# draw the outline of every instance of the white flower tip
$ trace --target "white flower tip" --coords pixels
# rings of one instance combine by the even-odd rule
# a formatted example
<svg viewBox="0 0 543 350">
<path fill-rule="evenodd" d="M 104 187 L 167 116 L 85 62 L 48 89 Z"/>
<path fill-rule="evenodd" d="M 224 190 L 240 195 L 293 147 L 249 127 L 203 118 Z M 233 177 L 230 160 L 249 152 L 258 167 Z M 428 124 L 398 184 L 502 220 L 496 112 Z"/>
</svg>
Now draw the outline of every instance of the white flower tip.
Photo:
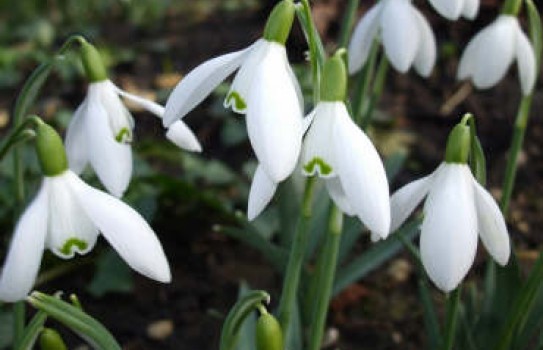
<svg viewBox="0 0 543 350">
<path fill-rule="evenodd" d="M 172 124 L 171 124 L 166 133 L 166 138 L 168 139 L 178 147 L 188 151 L 195 152 L 202 152 L 202 147 L 197 138 L 194 134 L 183 121 L 179 119 Z"/>
<path fill-rule="evenodd" d="M 373 244 L 377 242 L 383 238 L 384 239 L 382 234 L 377 233 L 373 231 L 372 230 L 370 237 L 370 238 Z"/>
<path fill-rule="evenodd" d="M 254 220 L 266 207 L 273 197 L 277 187 L 277 185 L 264 170 L 260 164 L 255 172 L 251 186 L 249 195 L 247 213 L 247 219 L 250 221 Z"/>
</svg>

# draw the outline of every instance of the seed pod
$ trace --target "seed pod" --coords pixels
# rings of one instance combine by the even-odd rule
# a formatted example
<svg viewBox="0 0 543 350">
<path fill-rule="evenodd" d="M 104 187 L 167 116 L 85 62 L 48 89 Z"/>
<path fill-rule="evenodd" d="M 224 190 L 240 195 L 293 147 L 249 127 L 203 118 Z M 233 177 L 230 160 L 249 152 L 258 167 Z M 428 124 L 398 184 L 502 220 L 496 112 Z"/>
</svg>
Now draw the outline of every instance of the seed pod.
<svg viewBox="0 0 543 350">
<path fill-rule="evenodd" d="M 263 313 L 260 317 L 257 322 L 256 329 L 256 350 L 283 350 L 283 336 L 281 328 L 278 322 L 275 317 L 268 313 Z"/>
</svg>

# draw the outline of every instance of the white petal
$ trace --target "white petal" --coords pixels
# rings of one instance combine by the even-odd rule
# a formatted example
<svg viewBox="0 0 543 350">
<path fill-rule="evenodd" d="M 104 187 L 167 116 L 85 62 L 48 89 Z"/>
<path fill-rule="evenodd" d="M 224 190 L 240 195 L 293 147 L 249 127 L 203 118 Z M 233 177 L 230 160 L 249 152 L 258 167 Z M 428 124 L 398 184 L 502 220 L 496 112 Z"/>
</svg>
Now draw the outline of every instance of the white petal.
<svg viewBox="0 0 543 350">
<path fill-rule="evenodd" d="M 336 114 L 336 122 L 333 129 L 333 142 L 332 146 L 334 150 L 335 162 L 341 183 L 350 203 L 357 215 L 370 231 L 374 231 L 384 239 L 388 236 L 390 225 L 390 213 L 389 190 L 385 171 L 378 153 L 369 139 L 350 118 L 346 109 L 343 104 L 344 112 Z"/>
<path fill-rule="evenodd" d="M 285 61 L 285 68 L 287 71 L 291 79 L 292 83 L 292 84 L 295 88 L 299 104 L 300 111 L 304 111 L 304 100 L 302 90 L 299 83 L 297 78 L 293 70 L 288 61 Z"/>
<path fill-rule="evenodd" d="M 108 122 L 108 117 L 104 108 L 94 96 L 90 96 L 87 106 L 87 114 L 90 116 L 85 119 L 85 131 L 87 137 L 90 161 L 91 165 L 102 183 L 109 192 L 118 197 L 122 196 L 128 185 L 132 174 L 132 154 L 130 145 L 117 142 L 112 136 Z"/>
<path fill-rule="evenodd" d="M 413 63 L 419 47 L 421 38 L 419 33 L 418 22 L 415 15 L 416 11 L 409 0 L 390 0 L 384 4 L 381 19 L 381 25 L 382 39 L 386 54 L 392 65 L 397 70 L 402 73 L 405 73 Z"/>
<path fill-rule="evenodd" d="M 391 206 L 391 223 L 390 232 L 393 232 L 397 230 L 409 216 L 424 198 L 428 193 L 433 181 L 433 173 L 427 176 L 412 182 L 404 186 L 398 190 L 392 195 L 390 200 Z"/>
<path fill-rule="evenodd" d="M 266 207 L 271 200 L 276 190 L 277 185 L 265 172 L 263 168 L 259 165 L 256 170 L 252 181 L 249 195 L 247 212 L 248 220 L 251 221 L 257 217 Z"/>
<path fill-rule="evenodd" d="M 61 258 L 66 259 L 72 258 L 76 252 L 79 254 L 86 254 L 95 246 L 98 235 L 98 230 L 89 219 L 75 198 L 70 188 L 67 172 L 64 174 L 46 179 L 47 183 L 49 211 L 48 220 L 48 232 L 46 246 L 56 255 Z"/>
<path fill-rule="evenodd" d="M 446 164 L 435 173 L 435 178 L 424 208 L 424 218 L 421 229 L 420 248 L 422 262 L 430 278 L 441 290 L 448 292 L 455 289 L 468 272 L 474 260 L 477 246 L 477 222 L 472 181 L 473 177 L 467 165 L 453 164 Z"/>
<path fill-rule="evenodd" d="M 302 115 L 296 91 L 289 74 L 285 68 L 286 54 L 284 46 L 267 42 L 271 47 L 256 73 L 252 91 L 249 97 L 247 108 L 247 127 L 250 142 L 261 165 L 274 182 L 280 182 L 290 175 L 296 165 L 301 147 L 302 125 Z"/>
<path fill-rule="evenodd" d="M 521 29 L 520 26 L 517 26 L 516 35 L 516 54 L 517 64 L 521 86 L 524 95 L 529 95 L 533 89 L 537 78 L 536 73 L 537 72 L 535 54 L 531 43 Z"/>
<path fill-rule="evenodd" d="M 464 0 L 428 0 L 440 15 L 450 20 L 457 20 L 459 17 L 463 8 Z"/>
<path fill-rule="evenodd" d="M 336 205 L 340 208 L 343 213 L 347 215 L 352 216 L 356 214 L 346 195 L 340 180 L 338 176 L 325 179 L 325 184 L 329 194 L 332 199 Z"/>
<path fill-rule="evenodd" d="M 224 101 L 224 108 L 230 108 L 235 112 L 241 114 L 246 114 L 247 101 L 256 72 L 260 63 L 267 53 L 269 47 L 264 39 L 259 39 L 253 46 L 250 53 L 247 56 L 235 77 L 227 95 Z"/>
<path fill-rule="evenodd" d="M 85 99 L 75 112 L 68 126 L 65 141 L 65 145 L 69 166 L 72 170 L 78 174 L 82 172 L 88 163 L 89 159 L 88 150 L 88 146 L 85 129 L 85 122 L 87 107 L 87 99 Z"/>
<path fill-rule="evenodd" d="M 194 134 L 182 120 L 178 120 L 171 124 L 166 133 L 166 137 L 176 145 L 181 148 L 189 151 L 196 152 L 201 152 L 202 148 L 198 140 Z"/>
<path fill-rule="evenodd" d="M 492 24 L 481 31 L 468 45 L 464 54 L 461 59 L 459 73 L 460 78 L 471 76 L 475 86 L 482 89 L 491 87 L 500 81 L 506 73 L 513 60 L 515 52 L 515 33 L 516 19 L 510 16 L 501 15 Z"/>
<path fill-rule="evenodd" d="M 510 254 L 510 242 L 505 221 L 499 207 L 491 195 L 475 180 L 473 180 L 475 190 L 474 192 L 477 211 L 477 215 L 479 234 L 484 245 L 487 250 L 498 263 L 503 266 L 507 264 Z"/>
<path fill-rule="evenodd" d="M 480 2 L 479 0 L 464 0 L 464 3 L 461 15 L 468 19 L 472 20 L 473 18 L 474 20 L 477 15 L 479 10 Z"/>
<path fill-rule="evenodd" d="M 332 141 L 332 130 L 336 117 L 336 111 L 343 112 L 343 103 L 337 102 L 320 102 L 314 110 L 314 119 L 304 140 L 301 158 L 302 170 L 303 174 L 307 176 L 317 175 L 321 177 L 332 177 L 336 176 L 336 169 L 335 169 L 333 148 L 331 147 Z"/>
<path fill-rule="evenodd" d="M 420 38 L 420 44 L 414 62 L 414 67 L 421 76 L 428 77 L 432 71 L 436 61 L 436 43 L 433 31 L 424 17 L 418 10 L 414 9 L 413 13 L 418 23 Z"/>
<path fill-rule="evenodd" d="M 118 89 L 115 85 L 108 80 L 90 84 L 89 89 L 89 95 L 97 95 L 101 105 L 103 106 L 107 114 L 107 118 L 113 137 L 120 142 L 129 143 L 132 141 L 133 137 L 134 121 L 130 113 L 121 101 L 117 93 Z"/>
<path fill-rule="evenodd" d="M 120 200 L 103 192 L 90 187 L 73 174 L 69 174 L 71 188 L 77 200 L 88 216 L 97 227 L 106 239 L 126 262 L 132 268 L 145 276 L 164 283 L 171 281 L 171 275 L 168 263 L 161 245 L 152 229 L 142 217 L 132 208 Z"/>
<path fill-rule="evenodd" d="M 360 20 L 356 26 L 349 44 L 348 55 L 349 55 L 348 59 L 349 73 L 353 74 L 360 70 L 367 60 L 374 40 L 379 29 L 379 18 L 383 5 L 378 3 L 371 8 Z"/>
<path fill-rule="evenodd" d="M 47 205 L 48 199 L 44 180 L 36 197 L 24 212 L 17 224 L 2 272 L 0 276 L 0 300 L 7 302 L 12 302 L 23 300 L 31 290 L 38 273 L 43 253 L 47 231 Z"/>
<path fill-rule="evenodd" d="M 115 86 L 115 88 L 118 94 L 127 99 L 140 106 L 150 112 L 154 114 L 160 118 L 164 115 L 165 108 L 159 104 L 155 102 L 145 98 L 129 93 Z"/>
<path fill-rule="evenodd" d="M 222 81 L 238 68 L 251 50 L 253 46 L 246 48 L 246 49 L 223 55 L 217 57 L 207 61 L 197 67 L 190 72 L 179 82 L 170 95 L 167 101 L 163 120 L 164 126 L 168 127 L 177 119 L 182 118 L 209 95 Z"/>
</svg>

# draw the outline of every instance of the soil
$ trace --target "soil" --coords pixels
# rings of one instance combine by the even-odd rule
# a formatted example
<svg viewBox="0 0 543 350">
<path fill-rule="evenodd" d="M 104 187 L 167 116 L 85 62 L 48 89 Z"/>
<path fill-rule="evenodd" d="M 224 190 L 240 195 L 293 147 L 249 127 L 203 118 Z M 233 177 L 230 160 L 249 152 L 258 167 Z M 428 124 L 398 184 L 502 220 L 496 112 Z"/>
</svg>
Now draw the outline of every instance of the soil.
<svg viewBox="0 0 543 350">
<path fill-rule="evenodd" d="M 84 267 L 43 287 L 43 291 L 56 291 L 60 285 L 65 292 L 77 291 L 86 311 L 104 323 L 127 350 L 146 349 L 217 349 L 222 319 L 236 300 L 240 280 L 245 280 L 254 288 L 269 290 L 276 303 L 281 285 L 280 278 L 255 250 L 212 230 L 213 224 L 220 223 L 221 214 L 210 208 L 198 208 L 179 195 L 159 197 L 159 212 L 152 225 L 163 243 L 173 271 L 173 283 L 163 286 L 135 274 L 133 294 L 109 294 L 97 299 L 83 291 L 93 270 Z M 479 136 L 488 159 L 488 187 L 498 197 L 517 106 L 520 98 L 517 78 L 513 71 L 496 87 L 488 91 L 475 91 L 451 107 L 451 100 L 457 93 L 471 88 L 469 84 L 455 82 L 456 59 L 439 60 L 431 79 L 424 80 L 412 73 L 404 76 L 390 70 L 384 95 L 377 108 L 383 117 L 377 127 L 389 131 L 392 124 L 408 136 L 409 159 L 393 185 L 393 189 L 431 171 L 441 162 L 446 135 L 464 112 L 472 112 L 476 117 Z M 333 300 L 328 322 L 328 333 L 334 348 L 349 350 L 421 349 L 425 343 L 423 320 L 417 293 L 417 280 L 411 259 L 406 253 L 402 253 Z M 243 48 L 258 38 L 271 4 L 249 11 L 210 14 L 199 20 L 177 13 L 169 15 L 160 29 L 146 32 L 117 23 L 108 23 L 103 31 L 112 34 L 100 39 L 119 45 L 136 45 L 141 56 L 132 63 L 114 68 L 118 77 L 130 77 L 135 84 L 150 89 L 161 69 L 159 62 L 170 59 L 176 72 L 186 73 L 197 64 L 213 56 Z M 532 116 L 519 166 L 516 190 L 512 201 L 508 223 L 516 248 L 528 265 L 534 252 L 542 247 L 543 207 L 543 155 L 540 141 L 543 134 L 543 117 L 536 112 L 543 109 L 543 94 L 539 83 L 535 96 Z M 496 13 L 496 2 L 486 1 L 477 21 L 452 23 L 441 19 L 427 6 L 422 6 L 435 30 L 441 48 L 452 43 L 459 53 L 476 29 L 489 22 Z M 206 122 L 204 106 L 188 117 L 204 147 L 206 156 L 222 159 L 239 172 L 240 161 L 252 156 L 248 144 L 239 148 L 239 154 L 231 154 L 217 142 L 220 124 Z M 331 47 L 340 25 L 344 0 L 315 1 L 314 14 L 326 43 Z M 303 37 L 298 27 L 287 45 L 293 62 L 303 61 Z M 158 39 L 168 43 L 167 56 L 144 49 Z M 358 251 L 371 245 L 365 234 L 357 244 Z M 83 343 L 66 332 L 71 348 Z M 139 130 L 157 130 L 157 124 L 147 122 Z M 177 203 L 183 203 L 185 210 L 181 219 Z M 478 279 L 479 268 L 475 267 L 469 275 Z M 435 290 L 434 298 L 439 302 L 444 296 Z M 481 251 L 480 264 L 488 257 Z M 361 10 L 370 4 L 364 1 Z"/>
</svg>

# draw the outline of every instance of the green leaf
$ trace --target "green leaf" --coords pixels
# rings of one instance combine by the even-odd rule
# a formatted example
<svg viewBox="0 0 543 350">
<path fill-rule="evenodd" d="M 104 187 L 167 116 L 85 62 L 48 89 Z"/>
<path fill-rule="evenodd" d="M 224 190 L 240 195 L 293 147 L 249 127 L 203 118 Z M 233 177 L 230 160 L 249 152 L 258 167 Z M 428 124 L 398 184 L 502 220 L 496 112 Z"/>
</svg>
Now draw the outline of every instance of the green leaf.
<svg viewBox="0 0 543 350">
<path fill-rule="evenodd" d="M 301 317 L 300 310 L 300 305 L 297 300 L 294 305 L 293 310 L 290 326 L 290 332 L 288 332 L 288 338 L 284 339 L 285 343 L 285 349 L 303 349 L 303 334 Z"/>
<path fill-rule="evenodd" d="M 407 153 L 399 151 L 393 154 L 385 159 L 384 164 L 385 169 L 389 182 L 392 182 L 403 168 L 406 160 L 407 160 Z"/>
<path fill-rule="evenodd" d="M 11 344 L 13 340 L 13 314 L 10 312 L 1 312 L 0 315 L 0 350 L 7 349 Z"/>
<path fill-rule="evenodd" d="M 237 350 L 243 350 L 252 349 L 255 343 L 256 321 L 257 321 L 255 313 L 251 313 L 245 320 L 241 327 L 239 331 L 238 342 L 235 348 Z M 240 285 L 238 300 L 240 300 L 245 297 L 249 294 L 251 290 L 246 282 L 242 282 Z"/>
<path fill-rule="evenodd" d="M 543 45 L 542 42 L 543 30 L 541 18 L 538 10 L 532 0 L 525 0 L 527 10 L 529 19 L 530 29 L 530 34 L 532 45 L 533 45 L 536 57 L 536 69 L 538 73 L 540 68 L 541 62 L 541 57 Z"/>
<path fill-rule="evenodd" d="M 420 223 L 419 220 L 414 220 L 400 229 L 400 231 L 383 241 L 377 243 L 363 254 L 359 257 L 355 259 L 347 265 L 339 269 L 335 281 L 332 295 L 336 295 L 351 284 L 367 275 L 369 272 L 373 271 L 399 252 L 403 247 L 402 243 L 396 236 L 401 232 L 408 240 L 412 240 L 418 232 Z"/>
<path fill-rule="evenodd" d="M 133 289 L 133 275 L 131 269 L 126 264 L 111 248 L 101 255 L 98 259 L 96 272 L 90 284 L 88 285 L 87 290 L 92 296 L 99 298 L 110 292 L 125 293 L 130 293 Z"/>
<path fill-rule="evenodd" d="M 38 311 L 29 323 L 24 330 L 22 337 L 19 341 L 15 348 L 18 350 L 30 350 L 34 349 L 34 345 L 43 329 L 44 324 L 47 318 L 47 314 L 42 311 Z"/>
<path fill-rule="evenodd" d="M 419 271 L 421 277 L 419 279 L 418 285 L 419 293 L 419 297 L 422 305 L 424 320 L 425 329 L 427 334 L 429 345 L 429 349 L 439 349 L 442 343 L 442 337 L 439 322 L 435 308 L 431 296 L 427 281 L 423 271 Z"/>
<path fill-rule="evenodd" d="M 120 346 L 115 339 L 103 325 L 89 315 L 78 308 L 57 298 L 38 292 L 34 292 L 26 299 L 31 305 L 40 310 L 44 311 L 47 315 L 61 323 L 78 334 L 87 341 L 94 347 L 98 349 L 111 350 L 121 350 Z"/>
<path fill-rule="evenodd" d="M 30 108 L 49 75 L 53 67 L 54 60 L 47 62 L 43 63 L 37 68 L 33 72 L 25 83 L 18 96 L 14 110 L 14 120 L 19 124 L 28 113 Z"/>
</svg>

